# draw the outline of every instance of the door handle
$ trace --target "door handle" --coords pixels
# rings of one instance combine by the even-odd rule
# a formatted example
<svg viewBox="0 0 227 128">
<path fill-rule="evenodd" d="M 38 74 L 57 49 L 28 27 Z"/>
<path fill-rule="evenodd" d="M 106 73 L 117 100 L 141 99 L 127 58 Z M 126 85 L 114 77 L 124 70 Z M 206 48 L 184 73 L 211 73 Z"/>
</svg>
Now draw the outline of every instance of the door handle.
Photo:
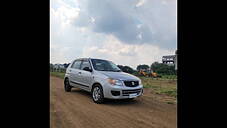
<svg viewBox="0 0 227 128">
<path fill-rule="evenodd" d="M 71 72 L 71 70 L 68 71 Z"/>
<path fill-rule="evenodd" d="M 78 74 L 81 74 L 81 72 L 78 72 Z"/>
</svg>

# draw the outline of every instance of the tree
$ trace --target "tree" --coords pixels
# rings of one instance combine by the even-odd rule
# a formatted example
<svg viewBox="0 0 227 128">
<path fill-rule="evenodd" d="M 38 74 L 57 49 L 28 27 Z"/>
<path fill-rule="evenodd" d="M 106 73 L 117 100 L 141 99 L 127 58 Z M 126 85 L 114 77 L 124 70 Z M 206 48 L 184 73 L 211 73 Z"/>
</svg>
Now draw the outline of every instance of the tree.
<svg viewBox="0 0 227 128">
<path fill-rule="evenodd" d="M 151 68 L 153 71 L 158 73 L 159 74 L 171 75 L 175 75 L 176 73 L 176 72 L 173 65 L 164 64 L 162 63 L 154 62 L 153 64 L 152 62 Z"/>
<path fill-rule="evenodd" d="M 137 67 L 137 71 L 140 71 L 141 69 L 145 70 L 149 70 L 149 66 L 145 64 L 141 65 L 138 65 Z"/>
<path fill-rule="evenodd" d="M 68 63 L 65 63 L 63 64 L 66 69 L 70 64 L 71 63 L 66 64 Z"/>
<path fill-rule="evenodd" d="M 50 71 L 53 71 L 53 65 L 54 64 L 50 63 Z"/>
<path fill-rule="evenodd" d="M 123 67 L 125 66 L 122 65 L 117 65 L 123 72 Z"/>
<path fill-rule="evenodd" d="M 124 66 L 122 71 L 125 72 L 132 74 L 134 71 L 131 67 L 127 66 Z"/>
<path fill-rule="evenodd" d="M 130 73 L 130 74 L 134 73 L 134 70 L 130 67 L 129 66 L 117 65 L 123 72 Z"/>
</svg>

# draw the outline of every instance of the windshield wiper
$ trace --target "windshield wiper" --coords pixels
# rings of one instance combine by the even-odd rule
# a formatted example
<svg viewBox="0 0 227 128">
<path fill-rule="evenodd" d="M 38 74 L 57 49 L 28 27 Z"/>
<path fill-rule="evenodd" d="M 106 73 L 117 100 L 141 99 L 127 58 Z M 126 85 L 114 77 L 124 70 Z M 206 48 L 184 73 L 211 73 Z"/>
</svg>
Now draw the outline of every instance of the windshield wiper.
<svg viewBox="0 0 227 128">
<path fill-rule="evenodd" d="M 106 70 L 97 70 L 100 71 L 108 71 Z"/>
<path fill-rule="evenodd" d="M 98 70 L 101 71 L 107 71 L 116 72 L 120 72 L 122 70 Z"/>
</svg>

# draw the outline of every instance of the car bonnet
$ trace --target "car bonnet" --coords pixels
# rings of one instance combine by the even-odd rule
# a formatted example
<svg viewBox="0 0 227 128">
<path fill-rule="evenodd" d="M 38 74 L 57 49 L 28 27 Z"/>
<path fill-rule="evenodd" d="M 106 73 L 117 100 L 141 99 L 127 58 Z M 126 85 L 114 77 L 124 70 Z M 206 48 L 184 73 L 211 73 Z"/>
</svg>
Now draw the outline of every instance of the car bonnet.
<svg viewBox="0 0 227 128">
<path fill-rule="evenodd" d="M 111 72 L 105 71 L 101 71 L 99 72 L 109 77 L 110 78 L 116 79 L 119 80 L 139 80 L 137 77 L 127 73 L 123 72 Z"/>
</svg>

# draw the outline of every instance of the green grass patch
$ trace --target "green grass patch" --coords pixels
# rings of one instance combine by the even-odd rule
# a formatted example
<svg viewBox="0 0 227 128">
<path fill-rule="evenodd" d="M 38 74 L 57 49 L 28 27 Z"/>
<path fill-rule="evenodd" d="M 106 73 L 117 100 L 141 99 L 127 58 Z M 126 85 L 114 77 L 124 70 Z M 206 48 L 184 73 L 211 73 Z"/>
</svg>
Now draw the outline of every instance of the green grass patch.
<svg viewBox="0 0 227 128">
<path fill-rule="evenodd" d="M 168 80 L 158 79 L 154 79 L 147 77 L 140 77 L 141 81 L 142 79 L 142 83 L 144 86 L 144 88 L 151 88 L 154 92 L 154 93 L 158 94 L 162 94 L 167 95 L 173 97 L 175 97 L 176 99 L 177 93 L 177 81 L 175 80 Z"/>
<path fill-rule="evenodd" d="M 50 75 L 58 77 L 63 79 L 65 74 L 66 73 L 60 72 L 50 72 Z"/>
<path fill-rule="evenodd" d="M 175 89 L 171 90 L 162 90 L 161 93 L 164 94 L 171 96 L 176 98 L 177 94 L 177 90 Z"/>
<path fill-rule="evenodd" d="M 162 77 L 162 79 L 177 79 L 177 75 L 161 75 Z"/>
</svg>

